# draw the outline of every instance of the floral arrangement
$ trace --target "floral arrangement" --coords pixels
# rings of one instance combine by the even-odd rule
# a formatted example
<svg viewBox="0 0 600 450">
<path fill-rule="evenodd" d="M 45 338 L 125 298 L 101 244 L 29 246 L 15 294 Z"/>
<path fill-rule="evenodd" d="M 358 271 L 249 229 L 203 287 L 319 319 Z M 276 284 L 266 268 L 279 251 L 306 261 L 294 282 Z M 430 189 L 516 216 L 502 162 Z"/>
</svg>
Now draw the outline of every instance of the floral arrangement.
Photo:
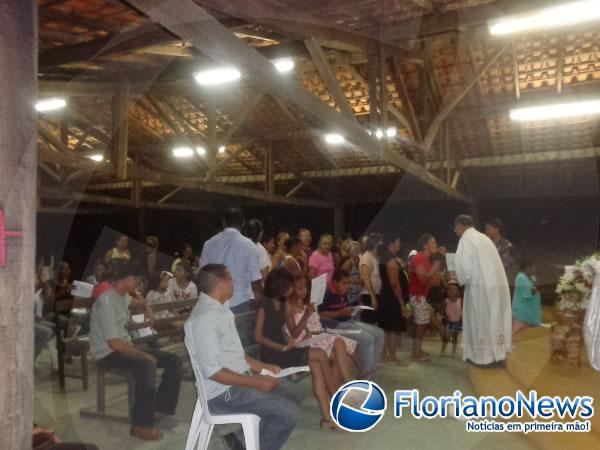
<svg viewBox="0 0 600 450">
<path fill-rule="evenodd" d="M 585 259 L 578 261 L 572 266 L 567 266 L 563 275 L 559 281 L 556 291 L 560 298 L 557 304 L 558 308 L 556 320 L 552 325 L 551 343 L 552 355 L 552 360 L 558 364 L 574 366 L 580 366 L 582 362 L 581 356 L 583 345 L 583 323 L 585 314 L 591 299 L 591 293 L 595 275 L 600 276 L 600 252 Z"/>
<path fill-rule="evenodd" d="M 559 309 L 566 309 L 570 310 L 577 309 L 586 309 L 589 302 L 597 264 L 600 263 L 600 252 L 587 258 L 578 261 L 572 266 L 566 266 L 565 271 L 560 279 L 556 289 L 556 293 L 562 296 L 558 305 Z M 573 295 L 562 295 L 564 294 L 575 294 Z"/>
</svg>

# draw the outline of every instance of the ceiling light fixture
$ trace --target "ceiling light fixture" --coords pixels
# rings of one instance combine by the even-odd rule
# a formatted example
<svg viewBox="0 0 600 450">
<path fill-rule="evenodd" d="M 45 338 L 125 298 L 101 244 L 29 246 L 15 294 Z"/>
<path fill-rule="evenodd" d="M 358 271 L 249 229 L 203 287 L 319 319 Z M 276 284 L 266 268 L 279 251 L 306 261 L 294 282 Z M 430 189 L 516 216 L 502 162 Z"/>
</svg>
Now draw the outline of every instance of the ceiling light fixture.
<svg viewBox="0 0 600 450">
<path fill-rule="evenodd" d="M 536 10 L 528 13 L 504 17 L 488 22 L 488 27 L 491 35 L 504 35 L 571 26 L 577 24 L 600 20 L 600 0 L 581 0 L 548 7 Z"/>
<path fill-rule="evenodd" d="M 515 121 L 537 121 L 557 119 L 600 114 L 600 100 L 588 100 L 586 101 L 578 101 L 562 103 L 558 103 L 529 107 L 519 108 L 510 110 L 510 118 Z"/>
<path fill-rule="evenodd" d="M 218 153 L 223 154 L 225 153 L 226 147 L 222 145 L 218 147 Z"/>
<path fill-rule="evenodd" d="M 275 67 L 278 72 L 283 73 L 289 72 L 294 69 L 295 65 L 295 62 L 290 58 L 280 58 L 282 59 L 277 59 L 272 61 Z"/>
<path fill-rule="evenodd" d="M 326 134 L 325 135 L 325 141 L 329 144 L 335 144 L 335 145 L 344 143 L 345 141 L 345 137 L 338 133 L 328 133 Z"/>
<path fill-rule="evenodd" d="M 196 148 L 196 153 L 200 156 L 205 156 L 206 154 L 206 149 L 204 147 L 200 146 L 199 146 L 197 147 Z"/>
<path fill-rule="evenodd" d="M 191 147 L 178 147 L 173 149 L 172 153 L 174 157 L 179 158 L 187 158 L 193 156 L 194 153 Z"/>
<path fill-rule="evenodd" d="M 40 100 L 36 103 L 35 108 L 38 112 L 44 112 L 51 111 L 63 108 L 66 106 L 66 100 L 63 98 L 47 98 L 49 99 Z"/>
<path fill-rule="evenodd" d="M 386 134 L 388 138 L 392 138 L 396 136 L 397 132 L 397 129 L 394 127 L 390 127 L 386 129 Z"/>
<path fill-rule="evenodd" d="M 233 67 L 222 67 L 202 71 L 195 73 L 194 77 L 198 84 L 205 86 L 211 86 L 228 83 L 236 80 L 241 77 L 240 71 Z"/>
</svg>

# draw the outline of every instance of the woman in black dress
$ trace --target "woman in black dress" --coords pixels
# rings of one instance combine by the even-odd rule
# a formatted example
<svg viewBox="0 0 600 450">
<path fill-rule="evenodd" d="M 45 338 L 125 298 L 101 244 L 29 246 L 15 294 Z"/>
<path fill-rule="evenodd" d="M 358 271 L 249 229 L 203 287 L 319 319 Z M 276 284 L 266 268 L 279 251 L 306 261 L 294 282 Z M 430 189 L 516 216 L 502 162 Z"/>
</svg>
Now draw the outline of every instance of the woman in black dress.
<svg viewBox="0 0 600 450">
<path fill-rule="evenodd" d="M 396 351 L 400 341 L 401 332 L 406 330 L 405 318 L 406 312 L 405 304 L 408 293 L 408 281 L 404 272 L 403 262 L 398 256 L 400 249 L 400 241 L 397 235 L 387 234 L 384 238 L 378 250 L 380 256 L 379 269 L 382 284 L 379 307 L 377 312 L 378 324 L 385 332 L 385 339 L 383 359 L 401 365 L 407 365 L 396 357 Z"/>
<path fill-rule="evenodd" d="M 284 331 L 286 322 L 285 313 L 285 306 L 286 298 L 293 296 L 293 289 L 294 275 L 284 268 L 275 268 L 270 272 L 265 281 L 265 294 L 258 306 L 255 329 L 255 339 L 260 347 L 259 356 L 261 361 L 269 364 L 273 364 L 282 368 L 308 365 L 312 376 L 313 392 L 318 402 L 322 417 L 320 425 L 323 428 L 334 429 L 335 425 L 330 418 L 329 407 L 332 395 L 336 392 L 340 385 L 336 380 L 338 378 L 331 368 L 327 354 L 324 350 L 317 348 L 296 348 L 294 340 Z"/>
</svg>

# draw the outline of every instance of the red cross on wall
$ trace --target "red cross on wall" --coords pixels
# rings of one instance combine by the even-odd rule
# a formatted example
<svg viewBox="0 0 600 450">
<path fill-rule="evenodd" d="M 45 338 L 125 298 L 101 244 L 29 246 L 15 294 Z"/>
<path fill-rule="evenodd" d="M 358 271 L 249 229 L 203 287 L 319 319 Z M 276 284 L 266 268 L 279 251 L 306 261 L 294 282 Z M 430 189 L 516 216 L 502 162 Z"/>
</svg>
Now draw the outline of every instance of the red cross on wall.
<svg viewBox="0 0 600 450">
<path fill-rule="evenodd" d="M 2 209 L 0 209 L 0 267 L 4 267 L 6 264 L 6 239 L 11 238 L 22 237 L 23 233 L 19 231 L 11 231 L 5 230 L 4 213 Z"/>
</svg>

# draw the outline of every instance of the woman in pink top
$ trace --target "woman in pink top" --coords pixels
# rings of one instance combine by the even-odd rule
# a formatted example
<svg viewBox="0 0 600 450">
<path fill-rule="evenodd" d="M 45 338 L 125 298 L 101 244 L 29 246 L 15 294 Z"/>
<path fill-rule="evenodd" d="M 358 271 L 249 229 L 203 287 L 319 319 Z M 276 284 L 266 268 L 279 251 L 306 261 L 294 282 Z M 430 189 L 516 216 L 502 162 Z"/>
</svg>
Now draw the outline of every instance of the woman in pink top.
<svg viewBox="0 0 600 450">
<path fill-rule="evenodd" d="M 327 285 L 330 286 L 334 270 L 335 270 L 334 265 L 333 256 L 331 252 L 331 249 L 333 245 L 333 238 L 330 234 L 325 234 L 320 237 L 317 250 L 312 253 L 309 259 L 310 276 L 313 278 L 317 277 L 324 273 L 327 273 Z"/>
</svg>

